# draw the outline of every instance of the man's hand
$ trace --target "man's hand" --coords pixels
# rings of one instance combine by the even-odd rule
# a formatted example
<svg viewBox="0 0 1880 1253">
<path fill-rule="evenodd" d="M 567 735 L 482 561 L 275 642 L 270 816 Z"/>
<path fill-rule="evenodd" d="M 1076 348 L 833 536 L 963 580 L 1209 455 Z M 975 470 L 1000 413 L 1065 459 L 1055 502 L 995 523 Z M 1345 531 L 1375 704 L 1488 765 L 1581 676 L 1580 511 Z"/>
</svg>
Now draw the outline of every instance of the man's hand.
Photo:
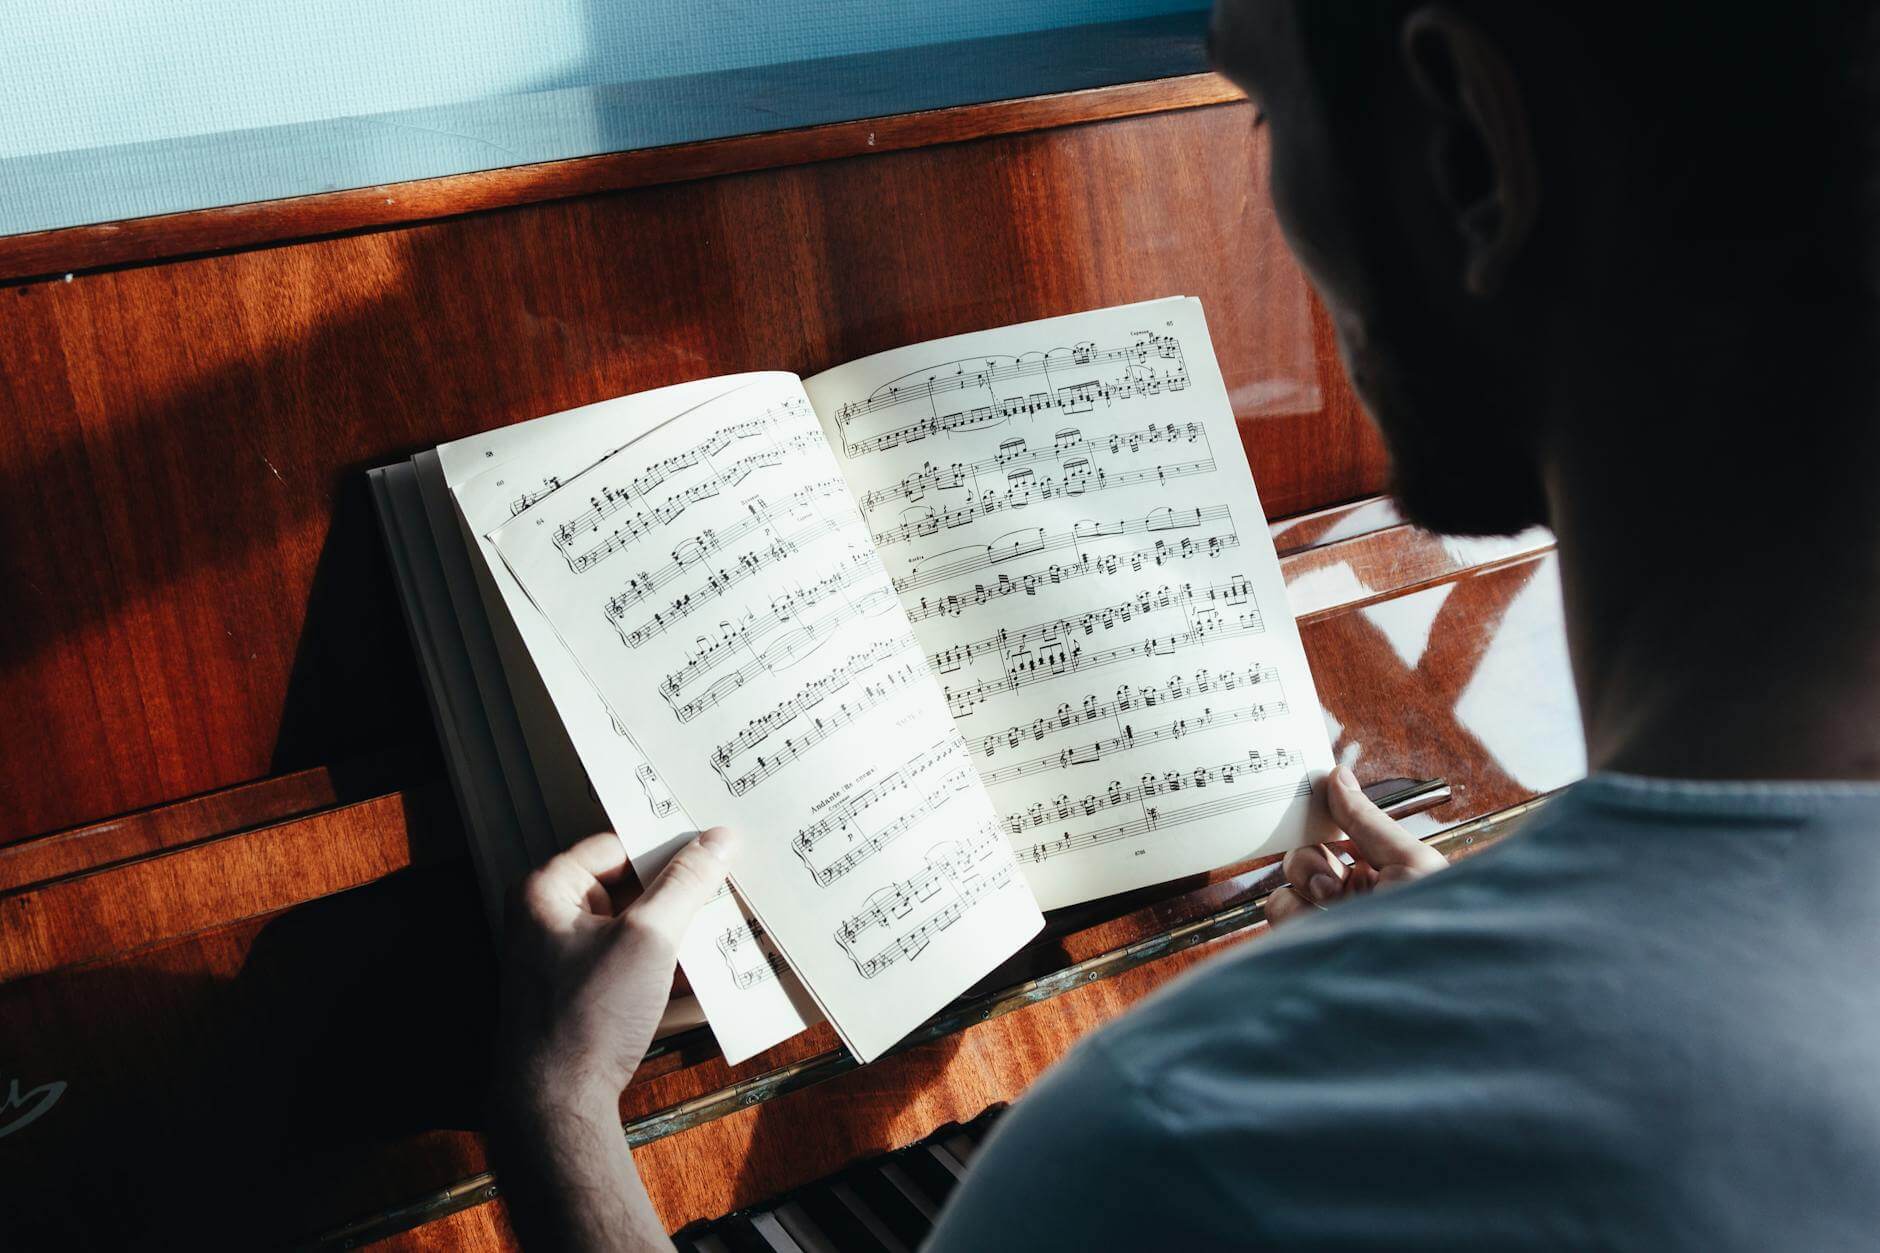
<svg viewBox="0 0 1880 1253">
<path fill-rule="evenodd" d="M 589 837 L 543 865 L 527 879 L 511 912 L 503 994 L 504 1044 L 513 1080 L 559 1100 L 616 1101 L 643 1057 L 670 996 L 679 944 L 694 915 L 724 881 L 733 840 L 730 830 L 713 827 L 677 853 L 644 894 L 622 909 L 617 902 L 632 890 L 632 872 L 621 841 L 609 832 Z"/>
<path fill-rule="evenodd" d="M 1274 892 L 1266 903 L 1266 919 L 1276 927 L 1300 915 L 1319 912 L 1347 896 L 1420 878 L 1446 867 L 1447 859 L 1412 836 L 1366 797 L 1351 770 L 1341 765 L 1325 780 L 1330 815 L 1349 838 L 1329 844 L 1306 845 L 1288 852 L 1281 865 L 1288 886 Z M 1347 866 L 1340 854 L 1349 854 L 1354 862 Z"/>
<path fill-rule="evenodd" d="M 549 861 L 529 877 L 511 911 L 502 995 L 502 1043 L 495 1126 L 498 1174 L 513 1219 L 527 1247 L 567 1249 L 671 1249 L 638 1178 L 618 1118 L 618 1098 L 643 1058 L 671 993 L 679 944 L 697 912 L 721 885 L 735 846 L 730 830 L 715 827 L 681 850 L 636 901 L 620 906 L 632 889 L 632 873 L 621 842 L 612 833 L 595 834 Z"/>
</svg>

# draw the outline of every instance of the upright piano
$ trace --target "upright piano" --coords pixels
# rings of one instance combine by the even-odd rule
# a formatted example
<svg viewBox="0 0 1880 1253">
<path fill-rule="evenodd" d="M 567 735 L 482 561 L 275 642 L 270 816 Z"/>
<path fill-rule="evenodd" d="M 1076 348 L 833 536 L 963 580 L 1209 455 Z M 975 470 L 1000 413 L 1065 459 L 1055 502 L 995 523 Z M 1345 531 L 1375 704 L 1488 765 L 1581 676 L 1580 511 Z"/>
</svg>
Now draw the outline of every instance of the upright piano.
<svg viewBox="0 0 1880 1253">
<path fill-rule="evenodd" d="M 369 501 L 365 470 L 474 431 L 699 376 L 789 364 L 801 372 L 916 340 L 1165 295 L 1201 297 L 1283 563 L 1337 754 L 1451 856 L 1485 846 L 1582 769 L 1550 538 L 1448 542 L 1404 524 L 1387 500 L 1385 455 L 1343 377 L 1329 323 L 1285 248 L 1266 190 L 1267 146 L 1249 105 L 1211 73 L 1171 77 L 0 239 L 0 588 L 0 1247 L 512 1247 L 485 1141 L 495 953 Z M 884 1247 L 908 1244 L 995 1114 L 1079 1039 L 1173 976 L 1259 934 L 1276 867 L 1250 863 L 1059 913 L 1042 937 L 883 1060 L 858 1068 L 824 1026 L 730 1068 L 701 1028 L 661 1040 L 620 1102 L 621 1121 L 659 1214 L 703 1248 L 807 1246 L 859 1230 Z"/>
</svg>

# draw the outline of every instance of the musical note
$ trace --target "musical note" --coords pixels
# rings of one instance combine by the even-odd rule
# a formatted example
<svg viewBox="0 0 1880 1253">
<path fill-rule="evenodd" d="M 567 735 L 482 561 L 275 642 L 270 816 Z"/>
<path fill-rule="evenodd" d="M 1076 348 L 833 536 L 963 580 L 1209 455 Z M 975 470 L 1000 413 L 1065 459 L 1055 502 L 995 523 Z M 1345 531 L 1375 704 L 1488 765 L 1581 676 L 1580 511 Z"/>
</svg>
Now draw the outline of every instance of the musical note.
<svg viewBox="0 0 1880 1253">
<path fill-rule="evenodd" d="M 995 456 L 938 467 L 929 462 L 891 486 L 865 493 L 859 500 L 865 514 L 897 500 L 919 501 L 927 492 L 961 488 L 982 473 L 1004 471 L 1044 461 L 1062 461 L 1080 454 L 1137 452 L 1163 443 L 1208 443 L 1205 431 L 1198 422 L 1156 425 L 1087 437 L 1076 427 L 1060 429 L 1051 443 L 1032 448 L 1022 436 L 1003 441 Z"/>
<path fill-rule="evenodd" d="M 1283 747 L 1265 753 L 1251 749 L 1242 757 L 1211 767 L 1200 766 L 1140 775 L 1137 784 L 1126 786 L 1119 780 L 1112 780 L 1104 790 L 1075 799 L 1063 793 L 1051 801 L 1035 802 L 1022 812 L 1007 815 L 1001 820 L 1012 835 L 1022 835 L 1024 831 L 1054 821 L 1067 821 L 1079 816 L 1088 817 L 1104 810 L 1186 790 L 1233 785 L 1237 780 L 1299 765 L 1297 755 Z"/>
<path fill-rule="evenodd" d="M 776 978 L 787 969 L 787 963 L 768 938 L 761 924 L 754 919 L 748 919 L 746 925 L 729 927 L 718 935 L 715 946 L 730 973 L 734 985 L 741 989 L 747 989 L 760 982 Z"/>
<path fill-rule="evenodd" d="M 701 648 L 688 656 L 685 666 L 666 675 L 658 690 L 681 722 L 689 721 L 724 699 L 760 674 L 778 674 L 815 652 L 827 638 L 828 629 L 844 619 L 875 616 L 896 606 L 893 590 L 881 584 L 854 598 L 840 596 L 819 615 L 804 620 L 798 616 L 803 605 L 792 601 L 735 629 L 726 625 L 715 640 L 700 639 Z M 681 703 L 679 699 L 687 687 L 711 674 L 716 667 L 740 648 L 752 652 L 747 663 L 719 677 L 698 697 Z M 756 645 L 769 633 L 790 622 L 797 624 L 759 650 Z"/>
<path fill-rule="evenodd" d="M 939 812 L 948 802 L 979 782 L 957 734 L 951 735 L 870 786 L 834 802 L 815 821 L 798 830 L 791 844 L 819 886 L 827 886 Z M 899 804 L 898 812 L 871 830 L 863 830 L 860 819 L 883 806 L 893 809 Z M 834 840 L 842 851 L 825 862 L 817 854 Z M 944 771 L 928 786 L 920 790 L 919 782 L 937 770 Z"/>
<path fill-rule="evenodd" d="M 893 580 L 897 592 L 906 593 L 962 577 L 1020 557 L 1056 551 L 1119 536 L 1176 531 L 1227 521 L 1231 512 L 1226 504 L 1186 509 L 1159 507 L 1140 517 L 1107 522 L 1085 521 L 1055 533 L 1036 528 L 1010 532 L 984 545 L 971 545 L 928 556 L 907 558 L 907 573 Z"/>
<path fill-rule="evenodd" d="M 1032 503 L 1150 484 L 1161 486 L 1175 480 L 1215 471 L 1215 463 L 1210 459 L 1172 463 L 1112 473 L 1085 461 L 1067 466 L 1062 479 L 1032 473 L 1029 469 L 1012 473 L 1004 490 L 990 489 L 952 509 L 926 512 L 921 516 L 871 535 L 876 548 L 928 537 L 1007 510 L 1024 508 Z"/>
<path fill-rule="evenodd" d="M 1123 553 L 1085 554 L 1073 561 L 1033 570 L 1016 577 L 1002 572 L 992 583 L 976 583 L 971 590 L 926 598 L 905 606 L 911 623 L 917 623 L 932 617 L 956 616 L 1016 593 L 1036 597 L 1040 592 L 1089 575 L 1113 575 L 1126 570 L 1133 573 L 1198 556 L 1217 557 L 1238 547 L 1240 539 L 1231 531 L 1224 534 L 1199 538 L 1185 537 L 1173 544 L 1161 539 L 1148 546 Z"/>
<path fill-rule="evenodd" d="M 956 674 L 981 659 L 996 659 L 1002 672 L 999 677 L 960 687 L 943 683 L 949 709 L 956 718 L 964 716 L 991 696 L 1137 658 L 1166 656 L 1213 641 L 1259 634 L 1264 630 L 1264 618 L 1251 600 L 1250 582 L 1239 577 L 1222 584 L 1141 593 L 1135 600 L 1053 620 L 947 647 L 929 658 L 936 675 Z M 1143 617 L 1171 610 L 1182 610 L 1186 628 L 1100 649 L 1086 650 L 1082 639 Z"/>
<path fill-rule="evenodd" d="M 842 666 L 800 688 L 796 694 L 749 722 L 730 739 L 717 746 L 710 755 L 710 765 L 734 796 L 741 796 L 863 714 L 899 696 L 906 687 L 928 677 L 911 636 L 880 642 L 865 652 L 851 656 Z M 796 735 L 784 738 L 777 748 L 757 758 L 754 766 L 738 775 L 729 774 L 737 758 L 755 751 L 800 717 L 807 719 L 808 726 Z M 862 685 L 859 695 L 821 714 L 813 713 L 826 701 L 844 691 L 862 675 L 880 664 L 901 659 L 903 664 Z"/>
<path fill-rule="evenodd" d="M 1081 701 L 1060 703 L 1055 712 L 966 742 L 970 752 L 988 757 L 995 756 L 1001 748 L 1016 749 L 1022 744 L 1041 742 L 1050 736 L 1140 709 L 1152 709 L 1217 692 L 1232 692 L 1240 688 L 1266 684 L 1278 690 L 1278 672 L 1271 664 L 1261 663 L 1217 675 L 1205 668 L 1196 671 L 1192 679 L 1174 674 L 1160 687 L 1119 685 L 1110 699 L 1104 700 L 1095 694 L 1086 695 Z"/>
<path fill-rule="evenodd" d="M 736 576 L 714 574 L 705 585 L 677 597 L 666 608 L 651 615 L 631 630 L 624 625 L 624 614 L 606 614 L 627 646 L 636 649 L 685 620 L 690 614 L 716 602 L 736 581 L 753 576 L 766 567 L 771 558 L 761 552 L 745 572 Z M 772 603 L 773 613 L 786 601 L 799 607 L 820 599 L 826 594 L 844 591 L 880 568 L 878 558 L 867 548 L 852 548 L 836 565 L 834 573 L 805 587 L 795 589 Z"/>
<path fill-rule="evenodd" d="M 981 780 L 989 787 L 1048 771 L 1065 770 L 1095 763 L 1116 755 L 1128 753 L 1159 742 L 1180 740 L 1186 737 L 1229 726 L 1285 717 L 1291 709 L 1283 698 L 1220 710 L 1205 707 L 1199 714 L 1139 729 L 1125 724 L 1114 734 L 1050 754 L 995 768 L 980 770 Z"/>
<path fill-rule="evenodd" d="M 925 868 L 908 878 L 890 884 L 868 895 L 861 911 L 842 922 L 834 936 L 863 978 L 871 979 L 899 961 L 917 959 L 937 936 L 957 923 L 978 901 L 1013 883 L 1013 864 L 998 831 L 988 824 L 963 841 L 950 841 L 930 847 Z M 863 957 L 863 941 L 873 939 L 877 929 L 893 932 L 886 940 Z"/>
<path fill-rule="evenodd" d="M 583 573 L 610 556 L 672 524 L 691 507 L 717 498 L 727 486 L 730 471 L 679 491 L 668 498 L 639 510 L 586 549 L 575 551 L 575 541 L 584 538 L 572 522 L 565 522 L 554 531 L 554 544 L 574 573 Z M 840 479 L 805 486 L 773 503 L 760 496 L 743 501 L 748 517 L 722 533 L 709 529 L 689 540 L 698 559 L 743 537 L 748 532 L 765 527 L 780 513 L 795 511 L 842 489 Z M 605 499 L 612 489 L 603 488 L 597 506 L 582 517 L 605 516 L 624 508 L 624 493 Z M 683 545 L 672 553 L 675 564 L 690 564 L 682 555 Z M 768 451 L 758 457 L 766 464 L 779 464 Z M 598 523 L 588 538 L 598 535 Z"/>
<path fill-rule="evenodd" d="M 1017 356 L 952 362 L 881 385 L 865 400 L 842 405 L 835 415 L 847 457 L 887 451 L 935 435 L 1003 424 L 1018 416 L 1049 412 L 1085 413 L 1101 401 L 1105 403 L 1186 389 L 1189 379 L 1179 342 L 1170 336 L 1144 334 L 1125 347 L 1098 350 L 1092 342 Z M 980 389 L 991 395 L 994 384 L 1042 378 L 1047 390 L 993 399 L 990 404 L 946 414 L 934 414 L 863 439 L 850 438 L 850 429 L 860 418 L 918 400 L 935 400 L 943 394 Z M 1073 383 L 1059 383 L 1052 373 L 1084 374 L 1094 367 L 1121 367 L 1098 378 L 1083 378 Z"/>
<path fill-rule="evenodd" d="M 1173 830 L 1286 799 L 1305 799 L 1311 795 L 1312 785 L 1309 777 L 1302 777 L 1296 782 L 1208 801 L 1174 810 L 1147 808 L 1142 817 L 1105 827 L 1077 833 L 1066 832 L 1057 838 L 1013 847 L 1018 861 L 1036 864 L 1058 856 L 1130 839 L 1153 832 Z"/>
<path fill-rule="evenodd" d="M 676 804 L 675 800 L 649 763 L 640 763 L 635 772 L 635 776 L 646 796 L 650 809 L 655 817 L 663 818 L 673 814 Z"/>
</svg>

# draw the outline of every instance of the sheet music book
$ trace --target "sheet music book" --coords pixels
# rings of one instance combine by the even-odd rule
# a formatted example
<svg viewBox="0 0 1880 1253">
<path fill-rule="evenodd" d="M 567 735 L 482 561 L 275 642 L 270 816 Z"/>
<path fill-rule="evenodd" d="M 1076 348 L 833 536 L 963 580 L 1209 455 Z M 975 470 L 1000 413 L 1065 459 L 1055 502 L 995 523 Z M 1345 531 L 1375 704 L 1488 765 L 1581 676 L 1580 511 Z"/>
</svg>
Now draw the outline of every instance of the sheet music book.
<svg viewBox="0 0 1880 1253">
<path fill-rule="evenodd" d="M 373 473 L 377 497 L 480 873 L 492 895 L 556 849 L 598 829 L 615 829 L 643 880 L 704 825 L 737 825 L 745 834 L 740 864 L 687 936 L 679 958 L 698 1005 L 731 1061 L 741 1060 L 825 1017 L 862 1061 L 878 1056 L 1018 949 L 1043 926 L 1041 913 L 1332 836 L 1311 797 L 1314 780 L 1332 767 L 1319 704 L 1198 300 L 1172 298 L 941 339 L 871 356 L 806 379 L 780 371 L 697 380 L 487 432 Z"/>
</svg>

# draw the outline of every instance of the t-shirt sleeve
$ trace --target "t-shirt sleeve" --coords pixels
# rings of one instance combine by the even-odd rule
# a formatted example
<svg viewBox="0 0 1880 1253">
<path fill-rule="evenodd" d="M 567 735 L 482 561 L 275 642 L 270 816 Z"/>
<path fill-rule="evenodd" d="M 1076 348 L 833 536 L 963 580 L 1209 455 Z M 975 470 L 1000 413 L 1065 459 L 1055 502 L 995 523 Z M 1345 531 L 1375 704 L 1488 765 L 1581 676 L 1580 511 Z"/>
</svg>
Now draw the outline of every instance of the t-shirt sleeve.
<svg viewBox="0 0 1880 1253">
<path fill-rule="evenodd" d="M 1235 1231 L 1236 1216 L 1216 1193 L 1151 1099 L 1115 1066 L 1097 1036 L 1044 1076 L 1000 1122 L 976 1156 L 924 1248 L 930 1253 L 974 1253 L 997 1249 L 1198 1247 L 1245 1243 L 1248 1233 Z"/>
</svg>

